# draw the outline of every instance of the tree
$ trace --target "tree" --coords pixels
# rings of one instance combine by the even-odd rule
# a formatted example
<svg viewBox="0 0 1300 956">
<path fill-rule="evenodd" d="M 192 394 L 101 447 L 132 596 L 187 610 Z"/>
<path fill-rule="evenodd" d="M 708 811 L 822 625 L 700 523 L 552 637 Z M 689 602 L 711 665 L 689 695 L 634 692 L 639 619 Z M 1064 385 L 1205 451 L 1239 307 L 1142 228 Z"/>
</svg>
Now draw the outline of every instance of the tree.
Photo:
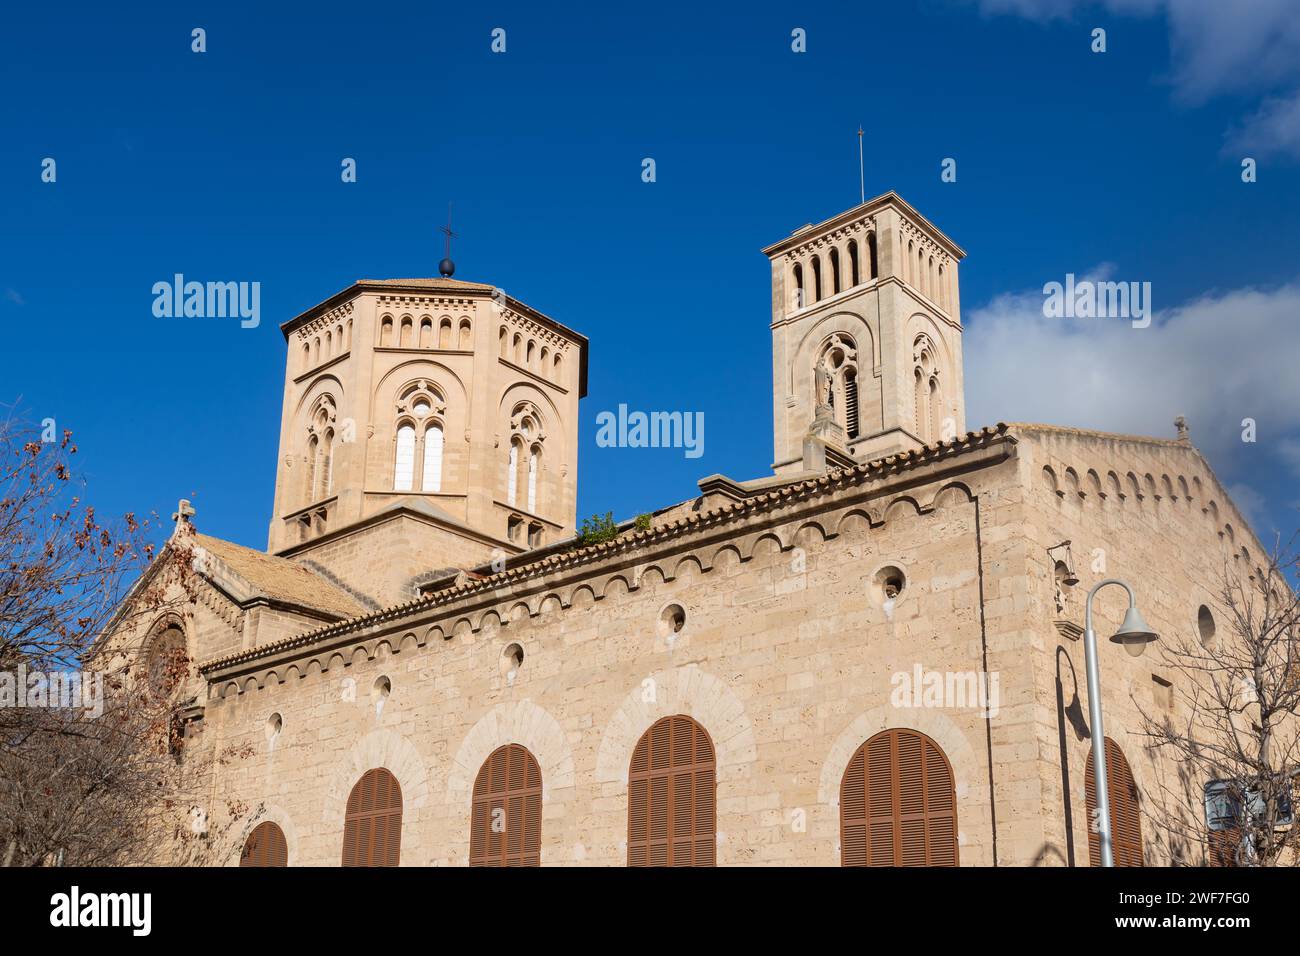
<svg viewBox="0 0 1300 956">
<path fill-rule="evenodd" d="M 156 640 L 159 635 L 144 631 L 144 640 L 131 639 L 168 611 L 180 612 L 194 595 L 190 554 L 183 541 L 169 540 L 162 556 L 151 540 L 158 522 L 126 514 L 120 521 L 103 522 L 83 499 L 72 465 L 77 452 L 70 431 L 56 436 L 51 422 L 41 429 L 10 414 L 0 422 L 0 865 L 108 865 L 163 860 L 196 861 L 214 844 L 212 827 L 190 824 L 190 807 L 203 808 L 202 795 L 211 761 L 179 759 L 185 744 L 181 721 L 191 670 L 183 644 Z M 233 821 L 244 808 L 227 806 L 224 816 Z"/>
<path fill-rule="evenodd" d="M 1269 554 L 1266 568 L 1250 568 L 1244 552 L 1230 557 L 1220 579 L 1221 622 L 1209 607 L 1202 607 L 1193 632 L 1171 635 L 1160 642 L 1165 661 L 1179 676 L 1175 683 L 1187 710 L 1180 717 L 1143 711 L 1143 731 L 1151 748 L 1173 758 L 1177 779 L 1160 781 L 1162 796 L 1148 812 L 1167 837 L 1176 862 L 1229 866 L 1270 866 L 1293 862 L 1300 842 L 1300 826 L 1291 826 L 1296 779 L 1300 771 L 1300 733 L 1296 713 L 1300 700 L 1300 602 L 1291 583 L 1300 569 L 1300 557 L 1293 548 L 1279 546 Z"/>
</svg>

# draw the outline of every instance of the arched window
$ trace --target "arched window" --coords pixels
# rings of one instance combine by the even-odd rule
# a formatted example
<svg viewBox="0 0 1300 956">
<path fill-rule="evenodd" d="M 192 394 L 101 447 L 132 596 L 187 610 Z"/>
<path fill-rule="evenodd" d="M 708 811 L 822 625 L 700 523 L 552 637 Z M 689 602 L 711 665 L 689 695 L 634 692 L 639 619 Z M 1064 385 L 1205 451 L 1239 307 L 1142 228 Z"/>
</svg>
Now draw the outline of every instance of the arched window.
<svg viewBox="0 0 1300 956">
<path fill-rule="evenodd" d="M 415 450 L 415 428 L 408 423 L 404 423 L 398 428 L 396 439 L 395 473 L 394 478 L 394 491 L 412 491 Z"/>
<path fill-rule="evenodd" d="M 380 339 L 379 342 L 380 347 L 391 347 L 393 344 L 393 316 L 384 316 L 381 323 Z"/>
<path fill-rule="evenodd" d="M 366 772 L 352 789 L 346 808 L 342 858 L 342 866 L 393 867 L 399 864 L 402 815 L 402 794 L 397 779 L 385 768 L 376 768 Z"/>
<path fill-rule="evenodd" d="M 332 447 L 334 439 L 333 429 L 326 429 L 320 448 L 320 463 L 318 475 L 319 487 L 316 496 L 317 500 L 328 497 L 332 488 Z"/>
<path fill-rule="evenodd" d="M 835 333 L 824 342 L 815 366 L 824 370 L 825 376 L 813 375 L 815 385 L 820 382 L 823 393 L 814 397 L 815 406 L 829 404 L 833 410 L 835 419 L 850 440 L 859 436 L 860 413 L 858 403 L 856 343 L 845 333 Z"/>
<path fill-rule="evenodd" d="M 806 298 L 803 266 L 799 263 L 795 263 L 792 268 L 791 309 L 801 309 L 806 303 Z"/>
<path fill-rule="evenodd" d="M 542 777 L 537 761 L 526 748 L 518 744 L 509 744 L 495 750 L 482 765 L 474 783 L 471 814 L 470 867 L 540 866 L 540 841 L 542 818 Z"/>
<path fill-rule="evenodd" d="M 873 232 L 868 235 L 868 278 L 877 278 L 878 274 L 876 234 Z"/>
<path fill-rule="evenodd" d="M 507 503 L 512 506 L 516 505 L 518 478 L 518 468 L 522 445 L 519 440 L 512 440 L 509 449 L 507 483 Z"/>
<path fill-rule="evenodd" d="M 423 349 L 432 349 L 434 344 L 433 337 L 433 322 L 431 317 L 426 316 L 421 319 L 419 341 L 419 347 Z"/>
<path fill-rule="evenodd" d="M 452 348 L 452 323 L 450 317 L 445 317 L 440 321 L 439 332 L 438 348 L 444 350 L 448 350 Z"/>
<path fill-rule="evenodd" d="M 954 781 L 951 766 L 941 748 L 927 736 L 906 728 L 883 731 L 862 744 L 851 758 L 842 778 L 840 800 L 842 866 L 958 866 L 958 851 Z"/>
<path fill-rule="evenodd" d="M 860 260 L 857 240 L 855 239 L 850 241 L 848 248 L 850 263 L 850 274 L 851 284 L 854 288 L 861 283 Z"/>
<path fill-rule="evenodd" d="M 811 299 L 814 301 L 820 301 L 822 297 L 822 275 L 821 264 L 819 256 L 814 255 L 811 260 L 812 272 L 812 282 Z"/>
<path fill-rule="evenodd" d="M 459 326 L 459 331 L 458 348 L 463 351 L 467 351 L 471 349 L 472 345 L 472 331 L 471 324 L 467 319 L 463 319 Z"/>
<path fill-rule="evenodd" d="M 319 448 L 319 439 L 314 435 L 308 439 L 306 458 L 306 470 L 304 476 L 304 490 L 303 499 L 305 504 L 313 501 L 316 490 L 317 463 Z"/>
<path fill-rule="evenodd" d="M 924 442 L 933 442 L 941 437 L 943 402 L 936 348 L 928 335 L 921 333 L 914 340 L 914 412 L 917 437 Z"/>
<path fill-rule="evenodd" d="M 1141 833 L 1139 795 L 1130 767 L 1118 745 L 1107 736 L 1104 741 L 1105 749 L 1113 860 L 1116 867 L 1144 866 L 1143 846 Z M 1089 866 L 1101 866 L 1100 834 L 1091 824 L 1097 817 L 1097 799 L 1093 755 L 1090 748 L 1085 774 L 1086 820 L 1089 824 L 1088 830 Z"/>
<path fill-rule="evenodd" d="M 427 492 L 441 492 L 444 436 L 442 427 L 436 423 L 432 423 L 426 430 L 424 434 L 424 452 L 422 488 Z"/>
<path fill-rule="evenodd" d="M 400 331 L 400 337 L 399 346 L 404 349 L 408 349 L 412 347 L 413 343 L 413 320 L 411 316 L 405 316 L 401 318 Z"/>
<path fill-rule="evenodd" d="M 686 715 L 662 718 L 646 731 L 634 749 L 629 774 L 628 866 L 712 866 L 716 864 L 716 764 L 714 747 L 705 729 Z"/>
<path fill-rule="evenodd" d="M 507 358 L 508 342 L 508 335 L 506 327 L 502 326 L 499 332 L 499 357 L 503 359 Z"/>
<path fill-rule="evenodd" d="M 145 659 L 150 689 L 161 698 L 169 698 L 178 690 L 188 672 L 189 663 L 185 631 L 174 621 L 158 631 L 149 643 Z"/>
<path fill-rule="evenodd" d="M 533 513 L 537 513 L 537 493 L 538 475 L 540 463 L 540 450 L 535 447 L 529 453 L 527 480 L 527 510 Z"/>
<path fill-rule="evenodd" d="M 535 513 L 541 502 L 539 498 L 542 454 L 543 443 L 545 439 L 539 410 L 532 402 L 524 401 L 514 406 L 509 422 L 510 436 L 507 467 L 506 500 L 509 505 L 516 507 L 524 507 Z"/>
<path fill-rule="evenodd" d="M 837 248 L 832 248 L 829 253 L 829 260 L 831 268 L 831 285 L 830 290 L 831 294 L 837 294 L 842 291 L 840 261 L 839 252 Z"/>
<path fill-rule="evenodd" d="M 930 440 L 935 441 L 944 438 L 944 419 L 942 402 L 937 373 L 930 378 L 929 387 L 930 410 L 929 414 L 930 426 Z"/>
<path fill-rule="evenodd" d="M 258 825 L 249 836 L 241 852 L 239 867 L 287 867 L 287 843 L 283 832 L 279 826 L 272 822 L 267 821 Z"/>
</svg>

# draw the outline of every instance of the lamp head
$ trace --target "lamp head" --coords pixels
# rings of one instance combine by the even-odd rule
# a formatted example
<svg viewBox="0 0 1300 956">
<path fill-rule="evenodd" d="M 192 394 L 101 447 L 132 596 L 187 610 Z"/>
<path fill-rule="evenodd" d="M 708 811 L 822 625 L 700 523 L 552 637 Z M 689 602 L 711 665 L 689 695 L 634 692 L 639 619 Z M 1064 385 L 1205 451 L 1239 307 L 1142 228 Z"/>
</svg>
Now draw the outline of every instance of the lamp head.
<svg viewBox="0 0 1300 956">
<path fill-rule="evenodd" d="M 1148 626 L 1136 606 L 1130 606 L 1127 611 L 1120 627 L 1115 634 L 1110 637 L 1111 642 L 1122 645 L 1131 656 L 1136 657 L 1141 655 L 1148 644 L 1158 639 L 1158 635 Z"/>
</svg>

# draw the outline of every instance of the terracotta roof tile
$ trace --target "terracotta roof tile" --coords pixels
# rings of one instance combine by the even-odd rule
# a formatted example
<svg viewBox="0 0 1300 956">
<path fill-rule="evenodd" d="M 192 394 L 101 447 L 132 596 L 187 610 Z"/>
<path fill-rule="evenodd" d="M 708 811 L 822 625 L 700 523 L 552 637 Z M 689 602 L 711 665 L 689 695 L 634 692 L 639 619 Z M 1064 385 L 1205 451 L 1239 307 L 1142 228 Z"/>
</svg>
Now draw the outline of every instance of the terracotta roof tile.
<svg viewBox="0 0 1300 956">
<path fill-rule="evenodd" d="M 211 536 L 196 533 L 194 537 L 196 545 L 213 555 L 268 599 L 313 608 L 335 617 L 352 618 L 365 613 L 366 608 L 347 593 L 298 562 L 264 553 Z"/>
</svg>

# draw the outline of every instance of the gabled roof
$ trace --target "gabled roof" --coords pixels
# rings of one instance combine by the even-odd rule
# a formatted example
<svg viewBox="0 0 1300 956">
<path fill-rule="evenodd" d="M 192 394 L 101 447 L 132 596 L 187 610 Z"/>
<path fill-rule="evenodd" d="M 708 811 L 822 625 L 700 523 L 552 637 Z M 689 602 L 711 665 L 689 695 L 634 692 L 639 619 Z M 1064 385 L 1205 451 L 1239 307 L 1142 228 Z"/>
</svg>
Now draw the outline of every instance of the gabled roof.
<svg viewBox="0 0 1300 956">
<path fill-rule="evenodd" d="M 271 555 L 207 535 L 194 533 L 194 542 L 196 549 L 214 557 L 246 585 L 252 593 L 235 597 L 244 599 L 262 597 L 274 602 L 313 609 L 330 618 L 347 619 L 364 613 L 369 609 L 345 591 L 296 561 Z M 208 577 L 221 577 L 219 569 L 205 567 L 196 563 L 197 568 Z"/>
</svg>

